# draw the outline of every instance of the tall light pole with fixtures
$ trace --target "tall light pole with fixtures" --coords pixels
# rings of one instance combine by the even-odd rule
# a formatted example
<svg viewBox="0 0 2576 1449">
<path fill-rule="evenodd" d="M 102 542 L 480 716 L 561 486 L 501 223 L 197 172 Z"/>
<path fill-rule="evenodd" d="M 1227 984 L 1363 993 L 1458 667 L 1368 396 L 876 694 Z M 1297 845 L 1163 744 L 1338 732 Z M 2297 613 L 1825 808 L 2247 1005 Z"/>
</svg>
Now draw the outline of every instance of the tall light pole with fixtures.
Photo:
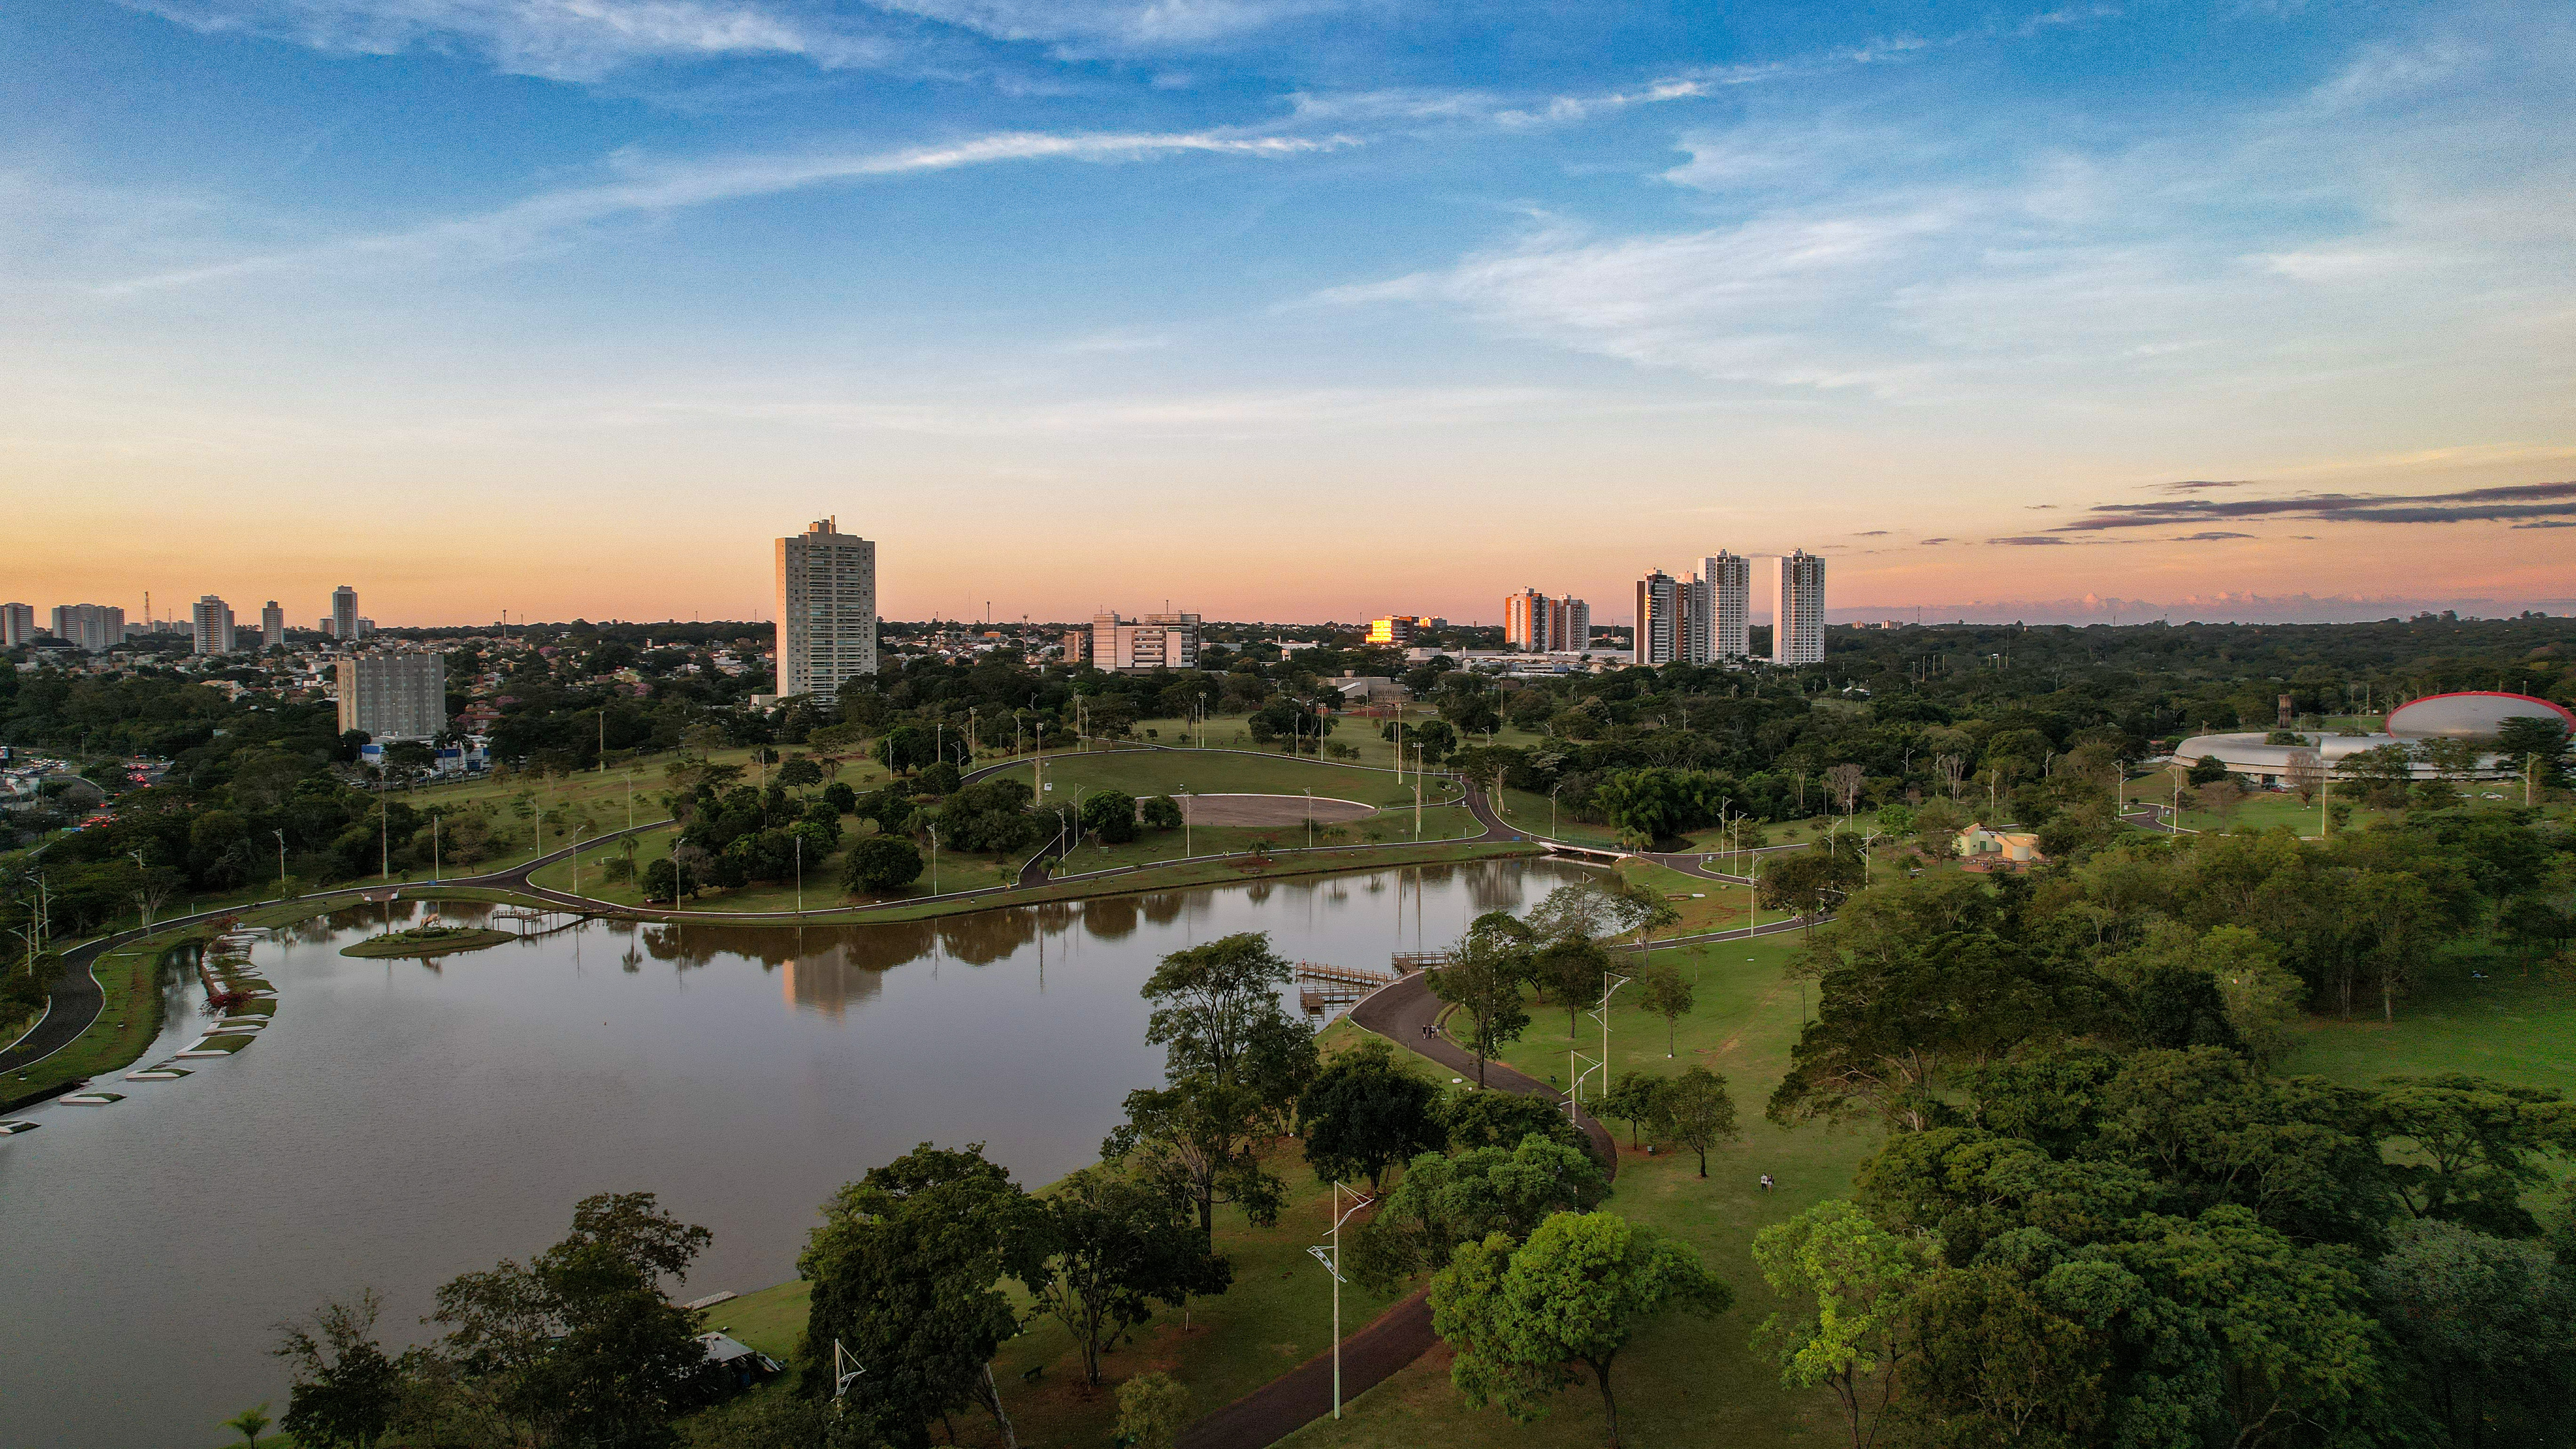
<svg viewBox="0 0 2576 1449">
<path fill-rule="evenodd" d="M 1308 1250 L 1333 1278 L 1332 1334 L 1334 1343 L 1333 1358 L 1333 1416 L 1337 1421 L 1342 1416 L 1341 1341 L 1339 1290 L 1345 1279 L 1340 1267 L 1339 1233 L 1348 1218 L 1375 1200 L 1370 1195 L 1336 1180 L 1331 1206 L 1336 1215 L 1331 1230 L 1331 1244 L 1311 1246 Z M 1341 1205 L 1345 1192 L 1352 1198 L 1351 1206 L 1345 1211 Z"/>
</svg>

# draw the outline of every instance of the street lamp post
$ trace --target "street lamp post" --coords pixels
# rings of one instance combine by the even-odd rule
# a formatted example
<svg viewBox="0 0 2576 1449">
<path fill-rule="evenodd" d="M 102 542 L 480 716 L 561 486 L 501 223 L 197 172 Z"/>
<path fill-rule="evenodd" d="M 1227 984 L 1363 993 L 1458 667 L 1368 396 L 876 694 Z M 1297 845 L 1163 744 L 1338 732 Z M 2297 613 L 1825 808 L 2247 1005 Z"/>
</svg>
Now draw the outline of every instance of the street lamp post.
<svg viewBox="0 0 2576 1449">
<path fill-rule="evenodd" d="M 801 855 L 802 835 L 791 836 L 794 848 L 796 892 L 795 897 L 795 909 L 800 916 L 802 911 L 801 886 Z"/>
<path fill-rule="evenodd" d="M 1375 1200 L 1371 1196 L 1336 1180 L 1331 1206 L 1335 1213 L 1330 1244 L 1310 1247 L 1309 1251 L 1333 1278 L 1332 1332 L 1334 1344 L 1333 1357 L 1333 1417 L 1337 1420 L 1342 1417 L 1341 1344 L 1339 1289 L 1345 1280 L 1339 1265 L 1340 1255 L 1339 1238 L 1340 1230 L 1349 1217 Z M 1348 1193 L 1353 1201 L 1346 1211 L 1341 1206 L 1343 1193 Z"/>
<path fill-rule="evenodd" d="M 280 881 L 281 897 L 285 894 L 287 887 L 286 858 L 286 844 L 283 829 L 273 829 L 272 834 L 277 838 L 280 868 Z"/>
<path fill-rule="evenodd" d="M 1312 793 L 1311 788 L 1304 788 L 1305 803 L 1307 848 L 1311 850 L 1314 844 L 1313 832 Z"/>
</svg>

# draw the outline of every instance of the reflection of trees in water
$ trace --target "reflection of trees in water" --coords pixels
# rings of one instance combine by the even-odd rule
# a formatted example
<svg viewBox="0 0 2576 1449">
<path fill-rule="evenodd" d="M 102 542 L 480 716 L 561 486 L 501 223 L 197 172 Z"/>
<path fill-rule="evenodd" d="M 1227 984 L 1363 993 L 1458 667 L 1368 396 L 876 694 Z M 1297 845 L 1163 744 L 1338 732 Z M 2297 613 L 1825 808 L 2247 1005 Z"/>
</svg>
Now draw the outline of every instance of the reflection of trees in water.
<svg viewBox="0 0 2576 1449">
<path fill-rule="evenodd" d="M 1504 869 L 1498 862 L 1456 867 L 1464 876 L 1470 899 L 1478 914 L 1496 910 L 1509 911 L 1521 905 L 1525 898 L 1522 869 Z"/>
<path fill-rule="evenodd" d="M 989 965 L 1036 941 L 1041 924 L 1035 911 L 1024 908 L 946 918 L 938 923 L 938 941 L 944 953 L 969 965 Z"/>
<path fill-rule="evenodd" d="M 1266 881 L 1259 881 L 1248 885 L 1245 889 L 1246 898 L 1249 903 L 1256 905 L 1266 902 L 1273 893 L 1273 883 Z"/>
<path fill-rule="evenodd" d="M 1144 920 L 1155 925 L 1168 925 L 1182 918 L 1188 908 L 1190 892 L 1169 891 L 1149 894 L 1139 898 Z"/>
<path fill-rule="evenodd" d="M 861 1002 L 882 994 L 885 967 L 852 959 L 850 941 L 840 939 L 821 949 L 783 963 L 781 984 L 783 999 L 796 1008 L 816 1011 L 837 1021 L 854 1002 Z"/>
<path fill-rule="evenodd" d="M 1105 940 L 1120 940 L 1134 933 L 1139 923 L 1140 903 L 1136 897 L 1109 897 L 1086 902 L 1081 915 L 1082 927 L 1094 938 Z"/>
</svg>

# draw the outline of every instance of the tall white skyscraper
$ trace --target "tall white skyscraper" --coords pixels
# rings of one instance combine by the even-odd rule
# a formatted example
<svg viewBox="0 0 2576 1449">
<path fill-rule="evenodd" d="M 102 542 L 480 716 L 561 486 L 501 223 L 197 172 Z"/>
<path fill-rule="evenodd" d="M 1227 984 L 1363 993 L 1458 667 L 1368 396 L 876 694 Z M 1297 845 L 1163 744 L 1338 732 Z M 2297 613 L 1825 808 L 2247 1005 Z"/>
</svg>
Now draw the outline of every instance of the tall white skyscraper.
<svg viewBox="0 0 2576 1449">
<path fill-rule="evenodd" d="M 1722 550 L 1718 555 L 1703 557 L 1694 585 L 1689 614 L 1690 649 L 1686 657 L 1693 663 L 1714 663 L 1748 656 L 1748 620 L 1750 593 L 1750 560 Z"/>
<path fill-rule="evenodd" d="M 334 589 L 332 596 L 332 631 L 334 638 L 345 643 L 353 641 L 360 636 L 357 593 L 352 586 L 342 585 Z"/>
<path fill-rule="evenodd" d="M 1793 665 L 1822 662 L 1824 655 L 1823 629 L 1825 561 L 1800 549 L 1788 556 L 1766 559 L 1770 575 L 1765 595 L 1774 608 L 1772 663 Z"/>
<path fill-rule="evenodd" d="M 804 534 L 776 539 L 775 555 L 778 602 L 776 691 L 781 695 L 834 694 L 848 678 L 877 673 L 878 614 L 876 609 L 875 546 L 870 540 L 837 532 L 836 517 L 814 521 Z"/>
<path fill-rule="evenodd" d="M 229 654 L 234 651 L 234 616 L 228 605 L 220 597 L 209 594 L 202 597 L 192 608 L 192 653 L 199 655 Z"/>
<path fill-rule="evenodd" d="M 275 600 L 269 600 L 264 606 L 262 612 L 262 647 L 279 647 L 285 643 L 285 618 L 281 605 Z"/>
<path fill-rule="evenodd" d="M 0 605 L 0 647 L 14 647 L 32 642 L 36 634 L 36 619 L 34 607 L 25 603 L 11 602 Z"/>
<path fill-rule="evenodd" d="M 1675 662 L 1680 648 L 1686 641 L 1683 616 L 1687 606 L 1687 585 L 1657 568 L 1636 583 L 1632 645 L 1632 665 L 1659 666 Z"/>
<path fill-rule="evenodd" d="M 54 606 L 51 612 L 53 635 L 86 652 L 103 653 L 119 647 L 124 639 L 124 612 L 121 607 L 90 604 Z"/>
</svg>

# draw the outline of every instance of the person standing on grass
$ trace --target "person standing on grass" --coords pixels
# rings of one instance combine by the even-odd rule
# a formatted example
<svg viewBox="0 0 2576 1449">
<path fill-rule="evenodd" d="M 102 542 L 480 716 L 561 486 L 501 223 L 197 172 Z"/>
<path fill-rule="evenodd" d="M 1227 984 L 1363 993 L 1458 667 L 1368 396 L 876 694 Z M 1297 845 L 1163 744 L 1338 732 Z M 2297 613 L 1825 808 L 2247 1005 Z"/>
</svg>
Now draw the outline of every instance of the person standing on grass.
<svg viewBox="0 0 2576 1449">
<path fill-rule="evenodd" d="M 1765 1173 L 1760 1175 L 1759 1183 L 1762 1190 L 1767 1194 L 1774 1190 L 1774 1180 L 1771 1174 Z"/>
</svg>

